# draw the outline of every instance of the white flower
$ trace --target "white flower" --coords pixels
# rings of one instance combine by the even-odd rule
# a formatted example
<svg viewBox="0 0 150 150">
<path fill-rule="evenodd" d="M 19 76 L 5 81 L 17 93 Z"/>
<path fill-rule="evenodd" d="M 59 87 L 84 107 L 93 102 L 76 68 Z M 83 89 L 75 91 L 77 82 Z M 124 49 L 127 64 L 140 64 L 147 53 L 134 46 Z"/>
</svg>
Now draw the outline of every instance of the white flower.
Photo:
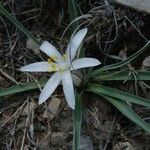
<svg viewBox="0 0 150 150">
<path fill-rule="evenodd" d="M 55 90 L 61 81 L 62 81 L 63 89 L 68 105 L 73 109 L 75 108 L 75 98 L 73 84 L 71 75 L 70 71 L 76 69 L 84 68 L 89 67 L 96 66 L 100 64 L 101 64 L 97 59 L 91 58 L 84 58 L 74 59 L 75 56 L 79 47 L 83 40 L 87 32 L 87 29 L 85 28 L 76 33 L 74 37 L 70 40 L 70 42 L 67 47 L 66 53 L 63 55 L 52 45 L 49 42 L 45 41 L 43 43 L 40 47 L 40 49 L 50 57 L 47 62 L 39 62 L 30 64 L 21 68 L 20 67 L 20 71 L 33 72 L 54 72 L 54 73 L 48 81 L 42 91 L 39 97 L 39 104 L 40 104 L 47 100 Z"/>
</svg>

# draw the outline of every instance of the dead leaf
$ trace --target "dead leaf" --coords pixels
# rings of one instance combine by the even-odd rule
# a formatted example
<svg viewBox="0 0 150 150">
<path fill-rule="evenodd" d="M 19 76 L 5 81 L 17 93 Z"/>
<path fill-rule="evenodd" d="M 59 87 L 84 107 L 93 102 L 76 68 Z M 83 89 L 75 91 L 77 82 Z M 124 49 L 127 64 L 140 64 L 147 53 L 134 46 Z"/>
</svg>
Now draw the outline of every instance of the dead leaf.
<svg viewBox="0 0 150 150">
<path fill-rule="evenodd" d="M 129 150 L 138 150 L 134 148 L 131 144 L 132 143 L 126 142 L 120 142 L 116 144 L 113 148 L 113 150 L 122 150 L 120 149 Z"/>
<path fill-rule="evenodd" d="M 59 108 L 61 102 L 60 99 L 59 99 L 55 97 L 53 97 L 48 105 L 48 111 L 47 108 L 44 112 L 43 117 L 45 118 L 49 118 L 51 121 L 53 119 L 57 112 Z"/>
<path fill-rule="evenodd" d="M 143 62 L 143 67 L 150 67 L 150 56 L 149 56 L 145 58 Z"/>
<path fill-rule="evenodd" d="M 30 106 L 26 105 L 23 111 L 26 115 L 27 114 L 30 112 L 33 112 L 31 111 L 37 107 L 37 104 L 34 102 L 29 102 L 29 105 Z"/>
</svg>

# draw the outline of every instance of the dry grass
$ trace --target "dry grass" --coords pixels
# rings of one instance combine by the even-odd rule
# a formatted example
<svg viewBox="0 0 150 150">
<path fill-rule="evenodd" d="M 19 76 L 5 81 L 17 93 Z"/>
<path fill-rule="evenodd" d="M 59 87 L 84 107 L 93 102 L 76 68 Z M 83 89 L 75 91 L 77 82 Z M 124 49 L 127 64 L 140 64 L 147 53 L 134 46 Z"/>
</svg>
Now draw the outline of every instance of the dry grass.
<svg viewBox="0 0 150 150">
<path fill-rule="evenodd" d="M 68 149 L 71 147 L 73 127 L 72 120 L 72 112 L 66 105 L 66 103 L 60 89 L 58 89 L 54 94 L 53 98 L 48 100 L 45 104 L 38 106 L 37 101 L 40 90 L 34 91 L 3 97 L 0 103 L 0 149 L 22 149 L 38 149 L 42 150 L 50 149 L 54 150 L 59 149 Z M 145 42 L 146 38 L 150 37 L 145 28 L 148 26 L 146 20 L 144 27 L 140 26 L 140 22 L 144 21 L 148 16 L 144 17 L 143 15 L 123 8 L 118 6 L 110 7 L 103 5 L 97 7 L 93 4 L 88 4 L 89 8 L 88 13 L 92 17 L 81 19 L 80 22 L 89 28 L 89 35 L 85 43 L 86 54 L 100 59 L 104 65 L 116 62 L 120 52 L 122 51 L 126 57 L 133 52 Z M 141 149 L 146 148 L 150 148 L 149 141 L 149 137 L 144 134 L 140 129 L 136 127 L 109 104 L 105 102 L 99 102 L 95 96 L 87 95 L 90 97 L 85 98 L 85 104 L 86 108 L 84 113 L 82 134 L 90 137 L 94 145 L 94 149 L 99 149 L 106 150 L 113 149 L 114 145 L 126 142 L 133 144 L 132 146 L 139 145 Z M 40 40 L 47 40 L 51 42 L 63 51 L 64 47 L 63 44 L 68 42 L 68 31 L 62 39 L 61 38 L 63 32 L 69 23 L 68 19 L 67 4 L 65 0 L 60 3 L 56 1 L 49 2 L 45 0 L 37 0 L 35 5 L 30 0 L 18 1 L 5 1 L 5 7 L 12 13 Z M 21 83 L 28 82 L 32 80 L 38 80 L 44 77 L 49 77 L 49 74 L 37 73 L 27 74 L 19 72 L 17 69 L 25 65 L 41 59 L 47 60 L 46 56 L 38 51 L 36 45 L 32 45 L 27 44 L 28 39 L 14 26 L 4 17 L 0 16 L 0 84 L 1 89 Z M 127 83 L 123 85 L 118 82 L 116 86 L 123 90 L 127 90 L 133 92 L 139 86 L 132 83 Z M 150 111 L 136 106 L 132 106 L 142 115 L 146 118 Z M 141 59 L 134 64 L 127 66 L 135 69 L 142 65 Z M 142 33 L 130 23 L 130 21 L 139 26 L 138 27 L 142 29 Z M 145 95 L 137 89 L 138 93 L 146 96 L 148 89 L 146 89 Z M 58 98 L 55 103 L 52 100 L 56 98 Z M 142 56 L 142 61 L 146 56 Z M 143 141 L 141 143 L 137 144 L 139 141 Z"/>
</svg>

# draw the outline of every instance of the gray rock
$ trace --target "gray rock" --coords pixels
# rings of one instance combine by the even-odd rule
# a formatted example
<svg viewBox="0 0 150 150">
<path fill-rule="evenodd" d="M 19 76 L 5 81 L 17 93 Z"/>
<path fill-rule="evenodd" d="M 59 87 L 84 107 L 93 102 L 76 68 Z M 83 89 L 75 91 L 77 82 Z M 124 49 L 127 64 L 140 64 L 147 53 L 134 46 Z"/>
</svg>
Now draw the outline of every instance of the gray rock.
<svg viewBox="0 0 150 150">
<path fill-rule="evenodd" d="M 123 149 L 128 150 L 139 150 L 139 148 L 135 148 L 130 144 L 132 143 L 126 142 L 122 143 L 124 142 L 120 142 L 116 144 L 113 148 L 113 150 L 119 150 Z"/>
<path fill-rule="evenodd" d="M 150 13 L 150 0 L 113 0 L 116 2 L 120 4 L 128 6 L 139 11 L 143 12 Z"/>
<path fill-rule="evenodd" d="M 93 146 L 92 142 L 89 136 L 81 136 L 80 141 L 79 150 L 93 150 L 94 149 Z"/>
<path fill-rule="evenodd" d="M 64 145 L 65 141 L 66 143 L 67 134 L 63 132 L 53 132 L 51 135 L 51 141 L 53 145 L 57 145 L 60 146 Z"/>
<path fill-rule="evenodd" d="M 89 136 L 81 135 L 80 139 L 79 150 L 94 150 L 94 147 L 92 142 Z M 69 150 L 72 150 L 72 145 L 73 141 L 71 141 L 69 145 Z"/>
</svg>

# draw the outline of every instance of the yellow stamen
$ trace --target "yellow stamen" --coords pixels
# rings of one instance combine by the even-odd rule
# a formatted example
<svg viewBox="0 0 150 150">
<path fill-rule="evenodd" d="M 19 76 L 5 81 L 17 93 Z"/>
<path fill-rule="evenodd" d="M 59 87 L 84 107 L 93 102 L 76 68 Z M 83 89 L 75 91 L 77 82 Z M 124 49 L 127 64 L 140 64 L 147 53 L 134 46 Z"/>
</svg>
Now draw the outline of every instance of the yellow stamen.
<svg viewBox="0 0 150 150">
<path fill-rule="evenodd" d="M 53 62 L 51 58 L 49 58 L 47 62 L 50 64 L 54 63 Z"/>
<path fill-rule="evenodd" d="M 57 71 L 57 66 L 50 57 L 47 62 L 51 65 L 51 69 L 50 67 L 49 72 L 56 71 Z"/>
<path fill-rule="evenodd" d="M 56 61 L 57 60 L 57 56 L 56 55 L 52 55 L 51 58 L 52 60 Z"/>
<path fill-rule="evenodd" d="M 51 64 L 52 68 L 57 68 L 56 64 L 53 63 Z"/>
<path fill-rule="evenodd" d="M 56 68 L 52 68 L 51 71 L 55 71 L 53 72 L 57 71 Z"/>
</svg>

